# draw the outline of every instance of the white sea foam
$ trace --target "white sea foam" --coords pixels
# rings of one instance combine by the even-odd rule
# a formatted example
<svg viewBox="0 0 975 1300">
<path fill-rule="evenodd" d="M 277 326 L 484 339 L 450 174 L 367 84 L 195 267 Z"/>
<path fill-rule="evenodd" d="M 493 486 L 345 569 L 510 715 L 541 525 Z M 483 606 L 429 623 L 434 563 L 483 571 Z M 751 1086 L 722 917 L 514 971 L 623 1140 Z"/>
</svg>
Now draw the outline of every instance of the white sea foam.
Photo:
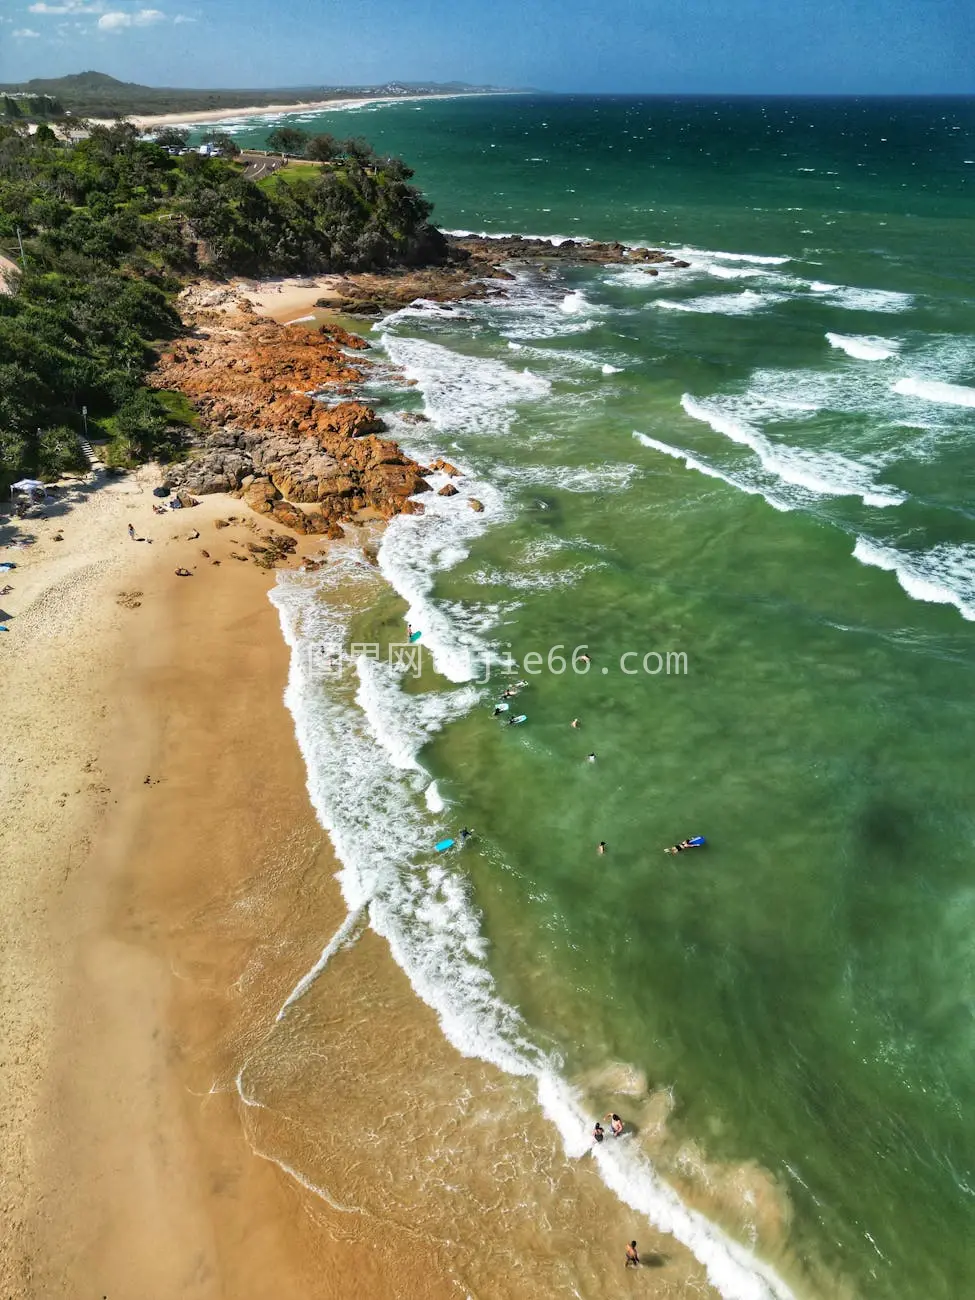
<svg viewBox="0 0 975 1300">
<path fill-rule="evenodd" d="M 862 536 L 858 537 L 852 556 L 862 563 L 894 573 L 900 585 L 909 596 L 919 601 L 954 605 L 966 621 L 975 621 L 975 545 L 941 544 L 919 554 L 911 554 Z"/>
<path fill-rule="evenodd" d="M 737 267 L 714 264 L 709 269 L 710 274 L 721 279 L 736 279 L 760 277 L 768 273 L 760 267 Z"/>
<path fill-rule="evenodd" d="M 559 308 L 564 314 L 575 315 L 593 311 L 594 307 L 580 290 L 575 290 L 565 295 L 559 304 Z"/>
<path fill-rule="evenodd" d="M 975 407 L 975 388 L 971 387 L 943 382 L 908 377 L 898 380 L 892 386 L 893 390 L 901 395 L 920 398 L 929 402 L 958 406 Z"/>
<path fill-rule="evenodd" d="M 702 314 L 749 315 L 767 308 L 785 299 L 787 295 L 776 292 L 759 292 L 747 289 L 737 294 L 717 294 L 682 300 L 660 298 L 653 300 L 652 306 L 662 309 Z"/>
<path fill-rule="evenodd" d="M 813 281 L 809 285 L 810 290 L 820 295 L 833 306 L 844 309 L 882 313 L 897 313 L 909 310 L 913 303 L 913 295 L 896 291 L 834 285 Z"/>
<path fill-rule="evenodd" d="M 842 335 L 828 331 L 825 336 L 831 347 L 841 350 L 855 359 L 868 360 L 886 360 L 896 355 L 901 344 L 897 341 L 875 336 Z"/>
<path fill-rule="evenodd" d="M 623 367 L 615 366 L 605 362 L 601 367 L 601 370 L 604 375 L 609 375 L 623 372 Z"/>
<path fill-rule="evenodd" d="M 444 811 L 446 804 L 439 790 L 438 782 L 435 780 L 430 783 L 424 793 L 425 804 L 431 813 L 438 814 Z"/>
<path fill-rule="evenodd" d="M 598 492 L 603 493 L 624 491 L 639 472 L 638 466 L 625 463 L 605 463 L 591 466 L 543 466 L 521 465 L 516 467 L 498 466 L 495 471 L 495 478 L 502 483 L 508 482 L 556 489 L 576 493 Z"/>
<path fill-rule="evenodd" d="M 720 480 L 733 487 L 748 494 L 761 496 L 774 508 L 782 512 L 789 512 L 792 508 L 773 494 L 739 476 L 732 475 L 719 470 L 685 451 L 634 430 L 633 436 L 643 445 L 670 457 L 681 461 L 689 468 L 709 477 Z"/>
<path fill-rule="evenodd" d="M 416 757 L 423 745 L 444 726 L 449 719 L 467 712 L 477 703 L 479 691 L 471 686 L 452 692 L 403 693 L 400 685 L 401 673 L 387 661 L 375 660 L 363 654 L 356 663 L 360 683 L 355 697 L 371 733 L 395 768 L 425 773 Z"/>
<path fill-rule="evenodd" d="M 460 429 L 481 434 L 508 432 L 517 404 L 546 396 L 551 390 L 550 381 L 525 369 L 520 370 L 494 359 L 465 355 L 427 340 L 383 332 L 381 342 L 390 359 L 402 367 L 407 377 L 415 381 L 423 393 L 425 414 L 441 430 Z"/>
<path fill-rule="evenodd" d="M 765 470 L 785 481 L 815 495 L 840 496 L 857 495 L 868 505 L 893 506 L 905 501 L 906 495 L 896 489 L 874 483 L 871 468 L 832 451 L 822 450 L 815 451 L 774 443 L 750 422 L 723 409 L 719 399 L 701 401 L 686 393 L 680 401 L 684 411 L 692 418 L 706 423 L 716 432 L 741 445 L 749 447 L 758 457 Z"/>
</svg>

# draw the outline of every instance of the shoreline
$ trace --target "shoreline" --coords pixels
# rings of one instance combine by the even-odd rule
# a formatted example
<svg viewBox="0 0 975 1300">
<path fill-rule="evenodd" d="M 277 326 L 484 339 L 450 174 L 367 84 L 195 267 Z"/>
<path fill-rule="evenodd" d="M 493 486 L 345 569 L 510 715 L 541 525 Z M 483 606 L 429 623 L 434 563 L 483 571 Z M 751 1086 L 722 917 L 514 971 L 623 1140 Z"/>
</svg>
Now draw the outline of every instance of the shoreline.
<svg viewBox="0 0 975 1300">
<path fill-rule="evenodd" d="M 660 1296 L 688 1282 L 706 1296 L 703 1267 L 673 1240 L 633 1218 L 587 1161 L 568 1160 L 529 1083 L 457 1053 L 376 932 L 359 926 L 324 966 L 321 951 L 349 922 L 335 880 L 338 862 L 308 800 L 306 772 L 282 695 L 290 657 L 268 594 L 274 575 L 234 561 L 254 525 L 216 526 L 241 508 L 235 499 L 213 496 L 193 510 L 152 515 L 151 469 L 78 487 L 75 503 L 27 526 L 38 540 L 18 557 L 3 656 L 10 698 L 0 837 L 10 866 L 0 898 L 4 966 L 2 1183 L 8 1230 L 0 1249 L 4 1295 L 141 1294 L 149 1299 L 331 1295 L 462 1297 L 470 1288 L 517 1300 L 555 1295 L 567 1260 L 595 1297 L 619 1267 L 617 1238 L 635 1234 L 660 1260 Z M 536 1186 L 561 1189 L 541 1230 Z M 153 544 L 129 541 L 127 522 Z"/>
<path fill-rule="evenodd" d="M 371 105 L 406 102 L 418 102 L 529 93 L 520 91 L 466 92 L 422 95 L 380 96 L 297 102 L 289 105 L 281 104 L 210 110 L 193 110 L 183 113 L 147 114 L 132 114 L 126 119 L 143 130 L 159 127 L 185 125 L 216 124 L 240 118 L 251 118 L 267 116 L 280 117 L 295 114 L 319 113 L 330 111 L 345 111 Z M 112 125 L 112 119 L 90 118 L 99 125 Z"/>
</svg>

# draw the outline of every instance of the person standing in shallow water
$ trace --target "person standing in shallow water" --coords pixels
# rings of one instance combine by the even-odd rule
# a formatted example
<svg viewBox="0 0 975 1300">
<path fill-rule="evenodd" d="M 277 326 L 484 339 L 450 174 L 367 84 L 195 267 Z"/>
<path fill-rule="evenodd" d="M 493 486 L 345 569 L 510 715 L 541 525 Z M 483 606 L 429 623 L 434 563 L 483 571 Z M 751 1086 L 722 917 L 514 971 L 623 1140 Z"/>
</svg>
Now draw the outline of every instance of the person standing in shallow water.
<svg viewBox="0 0 975 1300">
<path fill-rule="evenodd" d="M 625 1267 L 634 1267 L 639 1266 L 640 1262 L 636 1241 L 634 1240 L 627 1245 L 626 1250 Z"/>
</svg>

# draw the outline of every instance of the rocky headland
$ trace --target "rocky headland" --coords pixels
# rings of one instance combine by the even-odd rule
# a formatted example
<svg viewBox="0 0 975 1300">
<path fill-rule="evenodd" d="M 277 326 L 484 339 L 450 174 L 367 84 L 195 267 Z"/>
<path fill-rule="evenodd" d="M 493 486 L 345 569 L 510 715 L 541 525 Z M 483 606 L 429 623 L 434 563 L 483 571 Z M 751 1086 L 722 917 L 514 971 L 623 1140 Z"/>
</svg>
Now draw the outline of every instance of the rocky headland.
<svg viewBox="0 0 975 1300">
<path fill-rule="evenodd" d="M 415 496 L 431 489 L 426 476 L 433 471 L 408 458 L 393 440 L 381 437 L 386 428 L 373 409 L 356 399 L 358 386 L 373 363 L 362 355 L 370 345 L 337 325 L 283 325 L 256 314 L 242 285 L 203 283 L 188 287 L 181 296 L 181 312 L 190 333 L 161 356 L 152 378 L 157 387 L 181 391 L 197 410 L 203 430 L 202 443 L 187 461 L 169 467 L 166 486 L 193 494 L 233 492 L 257 513 L 299 532 L 343 536 L 343 523 L 423 511 Z M 421 299 L 443 304 L 503 294 L 516 265 L 634 264 L 651 275 L 689 265 L 663 251 L 611 243 L 544 240 L 518 236 L 491 238 L 449 237 L 449 261 L 437 266 L 335 276 L 312 282 L 325 290 L 317 305 L 335 311 L 375 316 Z M 454 467 L 436 463 L 432 469 L 456 475 Z M 451 496 L 456 490 L 446 483 L 440 493 Z"/>
<path fill-rule="evenodd" d="M 605 264 L 633 264 L 654 277 L 662 271 L 686 268 L 690 264 L 663 251 L 642 247 L 630 247 L 618 242 L 563 241 L 557 244 L 545 239 L 520 236 L 487 237 L 473 236 L 447 236 L 448 257 L 443 264 L 429 267 L 391 269 L 381 273 L 358 273 L 328 278 L 327 289 L 317 306 L 354 315 L 375 316 L 403 307 L 419 298 L 442 303 L 489 297 L 504 293 L 498 281 L 513 280 L 512 265 L 533 264 L 543 268 L 555 265 Z"/>
<path fill-rule="evenodd" d="M 186 308 L 193 332 L 161 357 L 152 378 L 158 387 L 182 391 L 198 412 L 205 435 L 196 454 L 168 469 L 165 484 L 174 490 L 203 495 L 218 492 L 237 493 L 253 510 L 299 532 L 342 536 L 341 523 L 358 518 L 384 518 L 423 510 L 411 497 L 428 489 L 423 468 L 403 453 L 394 441 L 379 436 L 385 427 L 371 407 L 353 399 L 354 385 L 361 380 L 368 362 L 349 356 L 369 346 L 361 339 L 334 325 L 313 329 L 278 325 L 242 310 L 233 313 L 193 312 Z"/>
</svg>

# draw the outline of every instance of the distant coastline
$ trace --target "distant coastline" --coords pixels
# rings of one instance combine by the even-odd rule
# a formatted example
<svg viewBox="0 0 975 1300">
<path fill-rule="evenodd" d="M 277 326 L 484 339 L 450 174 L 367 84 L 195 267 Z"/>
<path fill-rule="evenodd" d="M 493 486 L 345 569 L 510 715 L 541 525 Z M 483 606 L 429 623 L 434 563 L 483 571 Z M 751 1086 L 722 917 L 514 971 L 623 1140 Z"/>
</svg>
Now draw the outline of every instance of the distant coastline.
<svg viewBox="0 0 975 1300">
<path fill-rule="evenodd" d="M 238 118 L 273 116 L 277 117 L 294 114 L 314 112 L 341 111 L 366 105 L 525 94 L 530 92 L 505 90 L 493 91 L 486 90 L 469 92 L 461 91 L 446 93 L 377 96 L 311 101 L 288 104 L 260 105 L 146 115 L 132 114 L 127 119 L 143 130 L 174 125 L 219 123 Z M 110 119 L 91 118 L 96 122 L 111 126 Z"/>
</svg>

